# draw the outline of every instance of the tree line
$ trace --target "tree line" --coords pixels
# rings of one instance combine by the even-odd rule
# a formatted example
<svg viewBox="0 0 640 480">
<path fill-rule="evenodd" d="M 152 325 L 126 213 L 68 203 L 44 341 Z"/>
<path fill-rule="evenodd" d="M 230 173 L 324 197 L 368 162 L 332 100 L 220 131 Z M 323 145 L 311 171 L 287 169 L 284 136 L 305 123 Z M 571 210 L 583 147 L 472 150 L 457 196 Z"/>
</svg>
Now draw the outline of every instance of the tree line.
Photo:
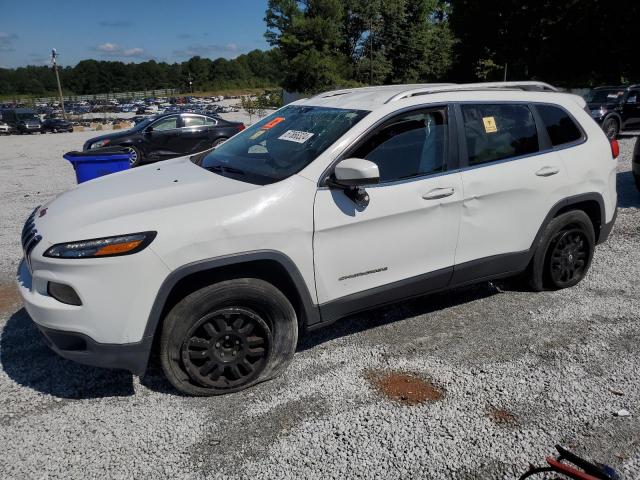
<svg viewBox="0 0 640 480">
<path fill-rule="evenodd" d="M 231 60 L 220 58 L 213 60 L 196 56 L 184 62 L 171 64 L 152 60 L 139 63 L 126 63 L 115 61 L 84 60 L 72 67 L 58 68 L 65 94 L 86 95 L 172 88 L 178 88 L 188 93 L 192 87 L 194 91 L 219 90 L 234 88 L 274 87 L 281 84 L 283 76 L 280 66 L 279 51 L 272 49 L 267 51 L 255 50 Z M 0 94 L 41 95 L 57 92 L 57 86 L 55 74 L 51 68 L 46 66 L 27 66 L 14 69 L 0 69 Z"/>
<path fill-rule="evenodd" d="M 188 89 L 190 79 L 195 90 L 281 86 L 290 91 L 313 92 L 335 87 L 375 84 L 449 81 L 492 81 L 506 79 L 539 79 L 568 88 L 640 81 L 640 62 L 636 61 L 634 33 L 640 20 L 640 3 L 635 0 L 494 0 L 490 2 L 474 0 L 268 0 L 265 37 L 272 48 L 267 51 L 256 50 L 230 60 L 194 57 L 185 62 L 172 64 L 150 61 L 136 64 L 111 61 L 83 60 L 75 66 L 60 69 L 65 91 L 84 94 L 164 88 Z M 55 77 L 48 67 L 27 66 L 15 69 L 0 69 L 0 94 L 39 94 L 56 91 Z"/>
</svg>

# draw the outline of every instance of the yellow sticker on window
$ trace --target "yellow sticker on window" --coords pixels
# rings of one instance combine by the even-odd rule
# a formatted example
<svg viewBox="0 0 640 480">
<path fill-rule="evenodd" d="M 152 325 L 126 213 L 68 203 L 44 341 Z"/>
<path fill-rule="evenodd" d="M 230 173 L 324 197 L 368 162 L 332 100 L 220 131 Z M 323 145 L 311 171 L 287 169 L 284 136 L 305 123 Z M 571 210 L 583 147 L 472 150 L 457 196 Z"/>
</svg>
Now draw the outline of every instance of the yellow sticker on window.
<svg viewBox="0 0 640 480">
<path fill-rule="evenodd" d="M 252 135 L 250 137 L 251 140 L 254 140 L 258 138 L 267 131 L 265 130 L 259 130 Z"/>
<path fill-rule="evenodd" d="M 486 134 L 487 133 L 493 133 L 497 132 L 497 126 L 495 120 L 496 119 L 492 116 L 488 117 L 483 117 L 483 121 Z"/>
</svg>

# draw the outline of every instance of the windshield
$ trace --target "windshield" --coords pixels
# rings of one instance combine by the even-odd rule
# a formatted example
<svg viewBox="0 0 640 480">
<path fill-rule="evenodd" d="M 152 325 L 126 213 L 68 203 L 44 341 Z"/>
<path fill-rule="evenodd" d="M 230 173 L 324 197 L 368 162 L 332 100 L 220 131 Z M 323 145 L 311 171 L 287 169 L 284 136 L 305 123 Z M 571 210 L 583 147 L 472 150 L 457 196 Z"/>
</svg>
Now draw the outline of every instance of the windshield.
<svg viewBox="0 0 640 480">
<path fill-rule="evenodd" d="M 602 104 L 609 103 L 617 103 L 621 101 L 624 94 L 624 90 L 616 89 L 598 89 L 591 91 L 587 100 L 588 103 L 598 103 Z"/>
<path fill-rule="evenodd" d="M 215 173 L 251 183 L 263 185 L 280 181 L 298 172 L 310 163 L 370 112 L 358 110 L 293 105 L 288 106 L 269 116 L 220 145 L 203 159 L 201 166 Z"/>
</svg>

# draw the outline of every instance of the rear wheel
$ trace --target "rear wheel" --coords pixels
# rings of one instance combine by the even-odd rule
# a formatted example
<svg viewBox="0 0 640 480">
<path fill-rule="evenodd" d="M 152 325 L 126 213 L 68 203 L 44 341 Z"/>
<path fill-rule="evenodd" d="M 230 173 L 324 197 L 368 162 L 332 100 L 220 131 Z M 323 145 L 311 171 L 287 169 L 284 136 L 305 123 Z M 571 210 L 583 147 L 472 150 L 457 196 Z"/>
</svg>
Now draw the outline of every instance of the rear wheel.
<svg viewBox="0 0 640 480">
<path fill-rule="evenodd" d="M 223 143 L 228 139 L 226 138 L 217 138 L 212 144 L 211 148 L 215 148 Z"/>
<path fill-rule="evenodd" d="M 618 122 L 616 118 L 611 116 L 605 119 L 603 123 L 602 127 L 608 139 L 611 140 L 616 139 L 620 131 L 620 127 Z"/>
<path fill-rule="evenodd" d="M 540 291 L 546 289 L 560 289 L 574 286 L 584 278 L 590 266 L 593 256 L 595 245 L 595 234 L 590 218 L 582 211 L 571 211 L 554 218 L 545 229 L 529 269 L 529 284 L 533 290 Z"/>
<path fill-rule="evenodd" d="M 298 331 L 295 311 L 285 296 L 271 284 L 257 279 L 236 279 L 218 283 L 201 289 L 187 296 L 172 309 L 164 320 L 160 346 L 160 356 L 163 369 L 170 382 L 183 393 L 200 396 L 217 395 L 238 391 L 274 377 L 281 373 L 292 359 L 296 347 Z"/>
</svg>

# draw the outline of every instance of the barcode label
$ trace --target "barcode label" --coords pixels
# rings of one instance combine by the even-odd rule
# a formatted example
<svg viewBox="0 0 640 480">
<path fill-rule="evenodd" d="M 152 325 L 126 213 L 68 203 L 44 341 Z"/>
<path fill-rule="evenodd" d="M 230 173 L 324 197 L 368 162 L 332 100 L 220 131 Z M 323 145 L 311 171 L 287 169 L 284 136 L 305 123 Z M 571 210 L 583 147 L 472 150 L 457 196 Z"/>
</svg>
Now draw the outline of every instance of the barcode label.
<svg viewBox="0 0 640 480">
<path fill-rule="evenodd" d="M 298 143 L 304 143 L 314 135 L 314 133 L 307 132 L 294 130 L 288 130 L 277 139 L 283 140 L 290 141 Z"/>
</svg>

